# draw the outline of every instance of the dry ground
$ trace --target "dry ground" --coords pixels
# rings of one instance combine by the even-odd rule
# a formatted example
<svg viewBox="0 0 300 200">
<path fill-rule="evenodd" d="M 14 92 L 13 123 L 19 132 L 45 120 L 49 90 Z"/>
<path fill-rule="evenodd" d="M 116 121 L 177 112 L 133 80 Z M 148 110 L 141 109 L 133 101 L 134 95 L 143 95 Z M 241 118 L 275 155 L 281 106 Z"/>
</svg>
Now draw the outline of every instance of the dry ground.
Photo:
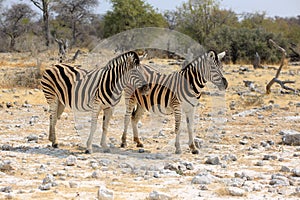
<svg viewBox="0 0 300 200">
<path fill-rule="evenodd" d="M 0 159 L 2 166 L 0 173 L 0 199 L 96 199 L 99 186 L 103 185 L 114 192 L 115 199 L 146 199 L 151 191 L 157 191 L 165 193 L 174 199 L 296 199 L 300 197 L 300 179 L 289 172 L 281 172 L 282 166 L 294 169 L 300 165 L 300 149 L 296 146 L 281 145 L 280 130 L 289 130 L 300 131 L 300 99 L 299 94 L 285 93 L 278 85 L 274 85 L 270 95 L 265 95 L 265 87 L 277 71 L 270 67 L 254 70 L 252 66 L 224 65 L 225 75 L 229 83 L 229 87 L 224 95 L 218 96 L 214 95 L 214 88 L 210 86 L 206 88 L 195 116 L 194 133 L 202 142 L 199 155 L 193 155 L 188 151 L 186 125 L 183 119 L 181 143 L 183 151 L 181 155 L 174 155 L 174 120 L 172 116 L 158 116 L 146 114 L 140 122 L 140 135 L 144 144 L 145 152 L 140 153 L 132 141 L 131 128 L 129 130 L 128 147 L 124 149 L 119 148 L 123 126 L 124 100 L 116 108 L 109 129 L 108 143 L 113 147 L 110 153 L 104 153 L 99 145 L 100 130 L 94 141 L 94 154 L 85 156 L 83 147 L 88 128 L 88 114 L 77 113 L 74 118 L 72 113 L 68 108 L 57 126 L 60 149 L 52 149 L 47 138 L 48 132 L 48 118 L 47 105 L 39 88 L 33 89 L 25 87 L 11 86 L 10 79 L 21 74 L 16 80 L 25 80 L 27 74 L 19 72 L 28 67 L 36 66 L 36 61 L 28 55 L 21 55 L 2 54 L 0 66 L 1 87 L 0 94 L 0 132 L 1 138 Z M 295 80 L 298 84 L 290 84 L 294 88 L 299 88 L 300 74 L 300 66 L 289 66 L 284 68 L 280 76 L 281 80 Z M 191 184 L 194 176 L 206 172 L 218 179 L 206 184 Z M 53 175 L 56 183 L 48 190 L 39 189 L 47 174 Z M 154 65 L 159 64 L 162 71 L 169 71 L 179 69 L 172 65 L 168 65 L 169 61 L 165 60 L 154 60 Z M 289 184 L 270 184 L 272 176 L 281 174 Z M 169 164 L 182 167 L 184 163 L 190 163 L 193 167 L 189 169 L 163 170 Z M 237 197 L 230 194 L 228 187 L 241 188 L 244 192 L 243 196 Z M 221 159 L 219 164 L 215 165 L 205 164 L 206 158 L 215 156 Z M 70 155 L 74 155 L 77 160 L 74 166 L 69 166 L 65 163 Z M 245 86 L 243 80 L 254 81 L 255 91 Z M 237 160 L 222 160 L 221 158 L 233 154 Z M 3 162 L 8 162 L 8 168 L 3 167 Z M 263 160 L 266 155 L 275 158 Z M 243 173 L 247 175 L 246 179 L 238 175 Z M 254 189 L 250 184 L 256 185 L 258 189 Z M 13 106 L 7 109 L 7 103 Z M 101 120 L 99 120 L 99 129 L 101 129 Z M 35 83 L 34 77 L 30 80 Z M 269 142 L 271 145 L 262 145 Z M 42 62 L 41 69 L 45 67 Z"/>
</svg>

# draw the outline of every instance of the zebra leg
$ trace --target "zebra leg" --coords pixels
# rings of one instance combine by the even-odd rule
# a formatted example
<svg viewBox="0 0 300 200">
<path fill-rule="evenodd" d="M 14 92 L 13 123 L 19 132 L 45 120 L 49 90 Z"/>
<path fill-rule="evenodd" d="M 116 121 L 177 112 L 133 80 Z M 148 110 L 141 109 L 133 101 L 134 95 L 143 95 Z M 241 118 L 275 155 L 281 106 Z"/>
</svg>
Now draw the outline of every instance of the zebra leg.
<svg viewBox="0 0 300 200">
<path fill-rule="evenodd" d="M 127 141 L 126 143 L 127 138 L 127 134 L 128 126 L 130 121 L 130 117 L 132 113 L 135 103 L 133 99 L 131 97 L 130 99 L 126 99 L 125 101 L 126 107 L 126 112 L 124 120 L 124 129 L 121 139 L 121 147 L 124 148 L 127 146 Z"/>
<path fill-rule="evenodd" d="M 55 127 L 57 122 L 58 111 L 58 107 L 59 101 L 56 99 L 53 103 L 49 104 L 50 108 L 50 117 L 49 132 L 49 141 L 53 142 L 52 143 L 52 147 L 57 148 L 58 148 L 58 144 L 55 131 Z"/>
<path fill-rule="evenodd" d="M 61 119 L 60 118 L 65 108 L 65 104 L 64 106 L 59 100 L 58 104 L 57 113 L 57 119 Z"/>
<path fill-rule="evenodd" d="M 176 151 L 175 149 L 175 154 L 181 154 L 182 150 L 181 152 L 180 141 L 180 133 L 181 117 L 181 107 L 179 106 L 180 107 L 176 107 L 174 108 L 175 122 L 175 132 L 176 136 L 175 145 Z M 178 103 L 179 105 L 179 102 Z"/>
<path fill-rule="evenodd" d="M 138 131 L 137 124 L 139 120 L 142 116 L 144 112 L 143 108 L 139 105 L 138 104 L 136 109 L 132 114 L 131 118 L 133 133 L 133 138 L 134 142 L 138 143 L 137 144 L 137 147 L 143 147 L 143 145 L 139 138 L 138 133 Z"/>
<path fill-rule="evenodd" d="M 113 112 L 113 108 L 106 108 L 108 109 L 104 109 L 103 119 L 102 130 L 103 128 L 101 141 L 100 145 L 103 147 L 104 151 L 105 152 L 109 152 L 109 149 L 106 143 L 106 139 L 108 128 L 109 122 L 111 118 Z"/>
<path fill-rule="evenodd" d="M 97 127 L 97 124 L 98 116 L 100 112 L 100 106 L 97 107 L 92 110 L 92 112 L 91 127 L 89 136 L 87 142 L 87 147 L 85 153 L 89 154 L 92 153 L 92 143 L 93 137 Z"/>
<path fill-rule="evenodd" d="M 199 152 L 196 148 L 194 141 L 193 131 L 194 117 L 194 108 L 191 109 L 187 112 L 185 112 L 186 116 L 187 127 L 189 136 L 189 141 L 188 143 L 190 148 L 192 152 L 192 154 L 199 154 Z"/>
</svg>

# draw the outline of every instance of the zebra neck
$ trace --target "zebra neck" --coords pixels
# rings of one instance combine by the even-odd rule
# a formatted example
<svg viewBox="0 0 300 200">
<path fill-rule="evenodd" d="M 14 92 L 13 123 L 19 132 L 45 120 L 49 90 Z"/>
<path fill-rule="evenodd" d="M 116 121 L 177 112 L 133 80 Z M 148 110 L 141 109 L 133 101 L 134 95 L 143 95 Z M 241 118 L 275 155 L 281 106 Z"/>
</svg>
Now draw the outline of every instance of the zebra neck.
<svg viewBox="0 0 300 200">
<path fill-rule="evenodd" d="M 204 76 L 205 73 L 204 68 L 199 68 L 192 67 L 182 70 L 181 73 L 183 78 L 182 82 L 183 81 L 190 87 L 187 87 L 190 92 L 193 93 L 194 93 L 195 97 L 199 97 L 200 94 L 202 89 L 203 88 L 205 87 L 205 83 L 207 82 Z"/>
</svg>

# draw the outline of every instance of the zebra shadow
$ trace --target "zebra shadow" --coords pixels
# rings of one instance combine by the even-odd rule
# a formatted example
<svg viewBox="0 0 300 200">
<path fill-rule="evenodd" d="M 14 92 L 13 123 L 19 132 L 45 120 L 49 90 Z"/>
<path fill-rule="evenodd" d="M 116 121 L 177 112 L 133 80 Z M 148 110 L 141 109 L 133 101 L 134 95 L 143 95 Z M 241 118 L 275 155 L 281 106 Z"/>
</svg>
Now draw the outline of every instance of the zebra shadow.
<svg viewBox="0 0 300 200">
<path fill-rule="evenodd" d="M 44 155 L 52 157 L 63 158 L 65 158 L 69 156 L 70 155 L 74 155 L 78 153 L 71 150 L 69 150 L 62 148 L 54 148 L 49 145 L 45 146 L 46 147 L 40 146 L 35 146 L 37 147 L 29 146 L 18 146 L 2 145 L 2 146 L 0 149 L 4 152 L 12 152 L 28 154 L 35 155 Z"/>
</svg>

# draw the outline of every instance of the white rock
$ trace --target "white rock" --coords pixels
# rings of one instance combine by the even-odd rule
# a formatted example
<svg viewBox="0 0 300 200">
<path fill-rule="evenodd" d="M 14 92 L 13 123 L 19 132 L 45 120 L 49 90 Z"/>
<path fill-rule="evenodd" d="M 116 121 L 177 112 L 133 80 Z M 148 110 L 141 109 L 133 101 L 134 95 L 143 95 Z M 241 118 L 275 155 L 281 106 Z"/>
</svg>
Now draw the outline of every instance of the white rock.
<svg viewBox="0 0 300 200">
<path fill-rule="evenodd" d="M 241 189 L 237 187 L 231 187 L 227 188 L 227 189 L 230 195 L 235 196 L 244 196 L 245 194 L 245 190 Z"/>
<path fill-rule="evenodd" d="M 68 166 L 72 166 L 76 165 L 77 161 L 77 158 L 75 156 L 71 155 L 67 157 L 66 161 L 66 165 Z"/>
<path fill-rule="evenodd" d="M 147 199 L 152 200 L 170 200 L 173 198 L 167 194 L 161 192 L 153 191 L 149 194 L 149 198 Z"/>
<path fill-rule="evenodd" d="M 78 183 L 74 181 L 70 181 L 69 184 L 70 188 L 78 188 L 79 186 L 79 184 Z"/>
<path fill-rule="evenodd" d="M 113 191 L 108 189 L 104 186 L 101 186 L 98 191 L 98 200 L 113 200 L 114 198 Z"/>
<path fill-rule="evenodd" d="M 300 167 L 296 167 L 296 168 L 292 170 L 293 175 L 299 177 L 300 177 Z"/>
</svg>

